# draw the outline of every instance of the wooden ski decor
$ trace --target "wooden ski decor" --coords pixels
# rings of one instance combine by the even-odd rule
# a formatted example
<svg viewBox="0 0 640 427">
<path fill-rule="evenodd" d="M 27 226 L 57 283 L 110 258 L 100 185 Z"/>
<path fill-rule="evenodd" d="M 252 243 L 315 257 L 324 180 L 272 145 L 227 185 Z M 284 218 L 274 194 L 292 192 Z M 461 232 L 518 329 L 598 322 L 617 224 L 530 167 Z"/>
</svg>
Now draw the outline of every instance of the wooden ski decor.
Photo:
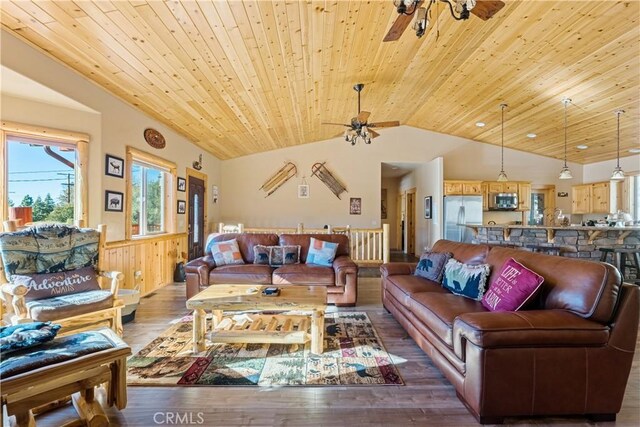
<svg viewBox="0 0 640 427">
<path fill-rule="evenodd" d="M 321 163 L 315 163 L 312 167 L 312 176 L 318 177 L 340 200 L 340 194 L 347 191 L 345 186 L 336 179 L 331 172 L 324 166 L 325 162 Z"/>
<path fill-rule="evenodd" d="M 291 162 L 286 162 L 284 166 L 268 179 L 260 188 L 260 190 L 263 190 L 267 193 L 265 197 L 267 197 L 272 194 L 286 182 L 293 177 L 297 175 L 297 167 Z"/>
</svg>

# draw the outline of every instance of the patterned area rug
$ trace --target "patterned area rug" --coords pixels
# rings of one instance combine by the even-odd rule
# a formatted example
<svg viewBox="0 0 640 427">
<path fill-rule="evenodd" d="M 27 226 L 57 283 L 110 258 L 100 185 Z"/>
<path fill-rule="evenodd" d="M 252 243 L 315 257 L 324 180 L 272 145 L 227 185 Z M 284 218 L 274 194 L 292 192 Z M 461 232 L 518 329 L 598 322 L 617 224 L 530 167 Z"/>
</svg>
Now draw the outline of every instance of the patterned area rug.
<svg viewBox="0 0 640 427">
<path fill-rule="evenodd" d="M 404 384 L 390 356 L 385 349 L 366 313 L 354 312 L 350 313 L 327 313 L 325 320 L 325 338 L 323 355 L 310 354 L 310 342 L 303 346 L 279 344 L 228 344 L 207 342 L 206 351 L 196 355 L 192 355 L 192 324 L 190 315 L 182 318 L 128 361 L 127 385 L 170 386 L 216 386 L 229 385 L 233 386 L 314 385 L 400 385 Z"/>
</svg>

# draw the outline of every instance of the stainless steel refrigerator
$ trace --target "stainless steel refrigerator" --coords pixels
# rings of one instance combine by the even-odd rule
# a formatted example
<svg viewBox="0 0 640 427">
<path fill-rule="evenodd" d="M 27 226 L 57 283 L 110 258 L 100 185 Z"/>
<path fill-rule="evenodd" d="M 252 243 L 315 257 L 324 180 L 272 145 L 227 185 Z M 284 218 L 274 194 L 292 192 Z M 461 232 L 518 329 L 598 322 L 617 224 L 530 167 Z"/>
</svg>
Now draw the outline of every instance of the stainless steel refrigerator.
<svg viewBox="0 0 640 427">
<path fill-rule="evenodd" d="M 483 207 L 482 204 L 482 196 L 444 196 L 444 238 L 448 240 L 471 243 L 473 237 L 473 233 L 471 229 L 459 224 L 482 224 Z"/>
</svg>

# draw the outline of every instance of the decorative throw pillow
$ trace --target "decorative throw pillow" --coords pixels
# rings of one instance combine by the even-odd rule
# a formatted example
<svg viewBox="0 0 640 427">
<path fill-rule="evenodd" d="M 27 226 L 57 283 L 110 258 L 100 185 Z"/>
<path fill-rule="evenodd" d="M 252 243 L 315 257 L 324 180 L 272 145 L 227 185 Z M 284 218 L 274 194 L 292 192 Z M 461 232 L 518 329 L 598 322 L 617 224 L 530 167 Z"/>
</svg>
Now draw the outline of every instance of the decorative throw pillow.
<svg viewBox="0 0 640 427">
<path fill-rule="evenodd" d="M 30 301 L 77 293 L 97 290 L 101 289 L 97 279 L 97 275 L 93 267 L 85 267 L 77 270 L 57 273 L 34 274 L 26 275 L 13 275 L 11 281 L 15 284 L 20 284 L 26 286 L 29 290 L 25 296 L 25 300 Z"/>
<path fill-rule="evenodd" d="M 236 239 L 225 241 L 212 243 L 210 244 L 212 255 L 217 266 L 229 265 L 244 264 L 244 261 L 240 252 L 237 241 Z"/>
<path fill-rule="evenodd" d="M 415 271 L 414 275 L 421 277 L 440 283 L 441 284 L 445 266 L 452 257 L 452 253 L 424 252 L 421 256 Z"/>
<path fill-rule="evenodd" d="M 445 267 L 443 283 L 443 287 L 457 295 L 476 300 L 481 301 L 484 293 L 486 283 L 490 270 L 489 264 L 472 265 L 464 264 L 454 259 L 450 259 L 447 263 Z"/>
<path fill-rule="evenodd" d="M 51 340 L 56 336 L 57 332 L 61 327 L 61 325 L 48 322 L 34 322 L 5 327 L 0 327 L 0 352 L 7 352 L 36 346 L 40 344 Z"/>
<path fill-rule="evenodd" d="M 254 257 L 254 264 L 269 265 L 270 252 L 271 252 L 270 246 L 260 245 L 256 245 L 253 247 Z"/>
<path fill-rule="evenodd" d="M 300 245 L 285 245 L 283 246 L 271 246 L 270 251 L 269 264 L 272 266 L 278 266 L 294 264 L 299 264 Z"/>
<path fill-rule="evenodd" d="M 332 264 L 336 254 L 338 246 L 338 243 L 325 242 L 311 237 L 309 249 L 307 256 L 306 263 L 330 267 Z"/>
<path fill-rule="evenodd" d="M 519 263 L 515 259 L 511 258 L 503 264 L 499 274 L 490 285 L 482 300 L 482 305 L 490 311 L 516 311 L 523 307 L 535 294 L 544 281 L 543 277 Z"/>
</svg>

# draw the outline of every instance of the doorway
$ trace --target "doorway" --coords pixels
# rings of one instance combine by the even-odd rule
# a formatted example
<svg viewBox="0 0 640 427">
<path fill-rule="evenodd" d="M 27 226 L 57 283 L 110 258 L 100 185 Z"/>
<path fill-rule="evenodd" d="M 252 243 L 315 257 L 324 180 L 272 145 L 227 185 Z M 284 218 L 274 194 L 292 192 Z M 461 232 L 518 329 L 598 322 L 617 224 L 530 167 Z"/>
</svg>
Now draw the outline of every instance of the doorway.
<svg viewBox="0 0 640 427">
<path fill-rule="evenodd" d="M 530 225 L 536 225 L 540 226 L 545 225 L 552 225 L 553 220 L 552 220 L 555 207 L 555 186 L 551 185 L 533 187 L 531 192 L 530 209 L 528 212 L 524 212 L 526 215 L 526 220 L 525 224 Z"/>
<path fill-rule="evenodd" d="M 206 199 L 206 175 L 193 170 L 188 170 L 187 175 L 187 205 L 188 209 L 187 213 L 188 219 L 187 229 L 188 235 L 188 260 L 190 260 L 203 256 L 206 240 L 206 226 L 207 222 L 206 217 L 206 208 L 207 204 Z"/>
<path fill-rule="evenodd" d="M 406 191 L 406 247 L 404 252 L 411 255 L 415 254 L 415 214 L 416 208 L 415 204 L 416 194 L 416 187 Z"/>
</svg>

